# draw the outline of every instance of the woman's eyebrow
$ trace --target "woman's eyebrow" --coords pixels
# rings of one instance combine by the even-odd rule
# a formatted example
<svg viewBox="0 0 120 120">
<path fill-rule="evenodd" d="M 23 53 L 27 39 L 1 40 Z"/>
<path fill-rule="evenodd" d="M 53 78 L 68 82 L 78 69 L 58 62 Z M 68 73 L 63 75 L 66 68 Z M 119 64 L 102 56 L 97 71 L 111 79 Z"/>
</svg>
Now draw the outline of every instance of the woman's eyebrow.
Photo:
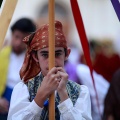
<svg viewBox="0 0 120 120">
<path fill-rule="evenodd" d="M 46 51 L 42 51 L 39 53 L 44 54 L 42 53 L 48 54 L 50 52 Z M 58 52 L 64 52 L 61 50 L 56 50 L 55 53 Z"/>
<path fill-rule="evenodd" d="M 54 52 L 64 52 L 61 50 L 57 50 Z"/>
<path fill-rule="evenodd" d="M 48 54 L 48 51 L 43 51 L 39 52 L 41 53 L 44 54 L 42 53 Z"/>
</svg>

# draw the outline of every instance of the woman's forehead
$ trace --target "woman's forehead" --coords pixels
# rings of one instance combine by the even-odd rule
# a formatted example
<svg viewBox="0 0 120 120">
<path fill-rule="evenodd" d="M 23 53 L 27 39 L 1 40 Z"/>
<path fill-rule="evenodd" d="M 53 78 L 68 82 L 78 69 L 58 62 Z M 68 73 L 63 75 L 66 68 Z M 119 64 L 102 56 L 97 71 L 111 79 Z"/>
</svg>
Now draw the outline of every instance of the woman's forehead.
<svg viewBox="0 0 120 120">
<path fill-rule="evenodd" d="M 47 51 L 48 53 L 49 49 L 48 47 L 46 48 L 45 48 L 38 50 L 38 52 Z M 55 47 L 55 51 L 60 50 L 62 50 L 63 52 L 64 48 L 62 47 Z"/>
</svg>

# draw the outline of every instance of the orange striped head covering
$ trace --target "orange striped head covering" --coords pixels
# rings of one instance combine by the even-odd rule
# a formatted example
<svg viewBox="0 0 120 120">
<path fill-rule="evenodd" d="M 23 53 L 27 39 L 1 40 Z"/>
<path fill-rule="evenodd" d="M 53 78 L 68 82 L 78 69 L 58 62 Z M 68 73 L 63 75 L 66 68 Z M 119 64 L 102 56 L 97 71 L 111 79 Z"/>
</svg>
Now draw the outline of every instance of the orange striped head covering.
<svg viewBox="0 0 120 120">
<path fill-rule="evenodd" d="M 32 55 L 32 51 L 37 51 L 41 49 L 49 47 L 48 41 L 49 39 L 49 24 L 46 24 L 41 27 L 34 33 L 28 36 L 23 39 L 23 42 L 26 43 L 27 47 L 27 49 L 24 61 L 22 67 L 20 71 L 20 76 L 22 80 L 23 78 L 23 80 L 25 83 L 30 79 L 34 77 L 39 74 L 41 70 L 39 64 L 33 59 Z M 61 22 L 57 21 L 55 23 L 55 47 L 60 47 L 67 48 L 67 44 L 66 39 L 64 35 L 62 26 Z"/>
</svg>

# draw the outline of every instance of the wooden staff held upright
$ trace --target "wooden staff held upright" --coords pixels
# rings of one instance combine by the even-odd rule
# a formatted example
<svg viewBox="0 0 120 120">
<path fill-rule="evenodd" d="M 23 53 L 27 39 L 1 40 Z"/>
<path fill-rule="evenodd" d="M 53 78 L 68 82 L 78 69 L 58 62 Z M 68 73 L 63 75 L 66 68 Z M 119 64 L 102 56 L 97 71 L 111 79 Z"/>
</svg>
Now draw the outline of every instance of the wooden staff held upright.
<svg viewBox="0 0 120 120">
<path fill-rule="evenodd" d="M 54 10 L 55 9 L 54 6 L 55 8 L 54 4 L 55 6 L 54 0 L 49 0 L 49 70 L 53 68 L 55 65 L 55 22 L 54 17 L 55 19 Z M 49 101 L 49 120 L 55 120 L 55 94 L 54 93 L 50 96 Z"/>
<path fill-rule="evenodd" d="M 9 25 L 15 9 L 17 2 L 17 0 L 12 0 L 12 3 L 11 0 L 6 0 L 6 2 L 4 6 L 4 8 L 1 14 L 0 19 L 0 48 L 2 47 L 5 36 Z M 49 0 L 49 70 L 55 66 L 55 33 L 54 18 L 54 0 Z M 54 93 L 50 96 L 49 101 L 49 120 L 55 120 L 55 97 Z"/>
</svg>

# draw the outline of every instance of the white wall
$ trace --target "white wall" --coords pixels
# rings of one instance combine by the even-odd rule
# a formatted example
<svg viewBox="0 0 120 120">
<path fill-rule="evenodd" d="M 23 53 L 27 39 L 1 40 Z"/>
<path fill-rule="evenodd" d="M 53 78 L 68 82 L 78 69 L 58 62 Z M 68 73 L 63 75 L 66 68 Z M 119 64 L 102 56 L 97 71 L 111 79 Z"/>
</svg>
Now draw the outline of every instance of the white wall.
<svg viewBox="0 0 120 120">
<path fill-rule="evenodd" d="M 120 29 L 120 24 L 115 12 L 111 3 L 110 0 L 78 0 L 80 8 L 82 13 L 83 19 L 85 26 L 86 31 L 88 38 L 91 37 L 99 38 L 108 37 L 114 39 L 120 37 L 119 33 Z M 37 5 L 41 6 L 44 0 L 18 0 L 18 2 L 14 15 L 12 19 L 11 24 L 15 22 L 18 19 L 22 17 L 28 17 L 34 19 L 35 17 L 36 8 L 39 6 Z M 73 20 L 71 10 L 70 11 L 71 15 L 71 19 L 73 23 L 74 27 L 73 28 L 74 32 L 71 32 L 75 34 L 73 35 L 72 36 L 76 39 L 76 43 L 80 42 L 79 41 L 77 33 Z M 70 9 L 70 0 L 63 0 L 69 7 Z M 9 32 L 7 34 L 7 38 L 10 38 L 10 29 Z M 117 44 L 119 42 L 118 40 Z"/>
<path fill-rule="evenodd" d="M 80 7 L 82 12 L 84 22 L 88 36 L 103 37 L 111 37 L 115 38 L 117 36 L 119 28 L 120 28 L 120 24 L 115 12 L 111 3 L 110 0 L 78 0 L 79 2 Z"/>
</svg>

